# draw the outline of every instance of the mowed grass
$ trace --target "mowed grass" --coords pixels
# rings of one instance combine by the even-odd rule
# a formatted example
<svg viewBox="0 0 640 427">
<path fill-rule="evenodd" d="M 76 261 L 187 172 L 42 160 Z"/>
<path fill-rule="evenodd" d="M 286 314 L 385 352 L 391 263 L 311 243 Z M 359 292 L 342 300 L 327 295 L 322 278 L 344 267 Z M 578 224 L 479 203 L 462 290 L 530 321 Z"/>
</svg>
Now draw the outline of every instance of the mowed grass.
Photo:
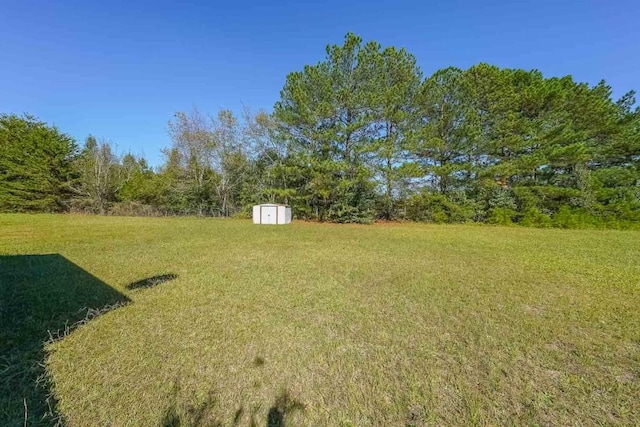
<svg viewBox="0 0 640 427">
<path fill-rule="evenodd" d="M 0 215 L 0 255 L 57 254 L 130 301 L 100 316 L 47 347 L 46 367 L 59 411 L 70 426 L 247 425 L 268 426 L 577 425 L 640 425 L 640 232 L 628 231 L 576 231 L 470 226 L 408 225 L 355 226 L 296 223 L 289 226 L 254 226 L 249 221 L 187 218 L 124 218 L 64 215 Z M 2 425 L 22 425 L 24 415 L 21 404 Z M 144 279 L 162 276 L 159 284 Z"/>
</svg>

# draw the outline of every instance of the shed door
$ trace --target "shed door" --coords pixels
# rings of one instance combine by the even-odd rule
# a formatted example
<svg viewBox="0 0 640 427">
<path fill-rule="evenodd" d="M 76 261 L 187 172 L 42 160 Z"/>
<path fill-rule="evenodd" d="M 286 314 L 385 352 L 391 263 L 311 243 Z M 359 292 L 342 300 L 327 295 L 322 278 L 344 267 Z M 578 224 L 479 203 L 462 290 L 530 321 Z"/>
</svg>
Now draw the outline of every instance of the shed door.
<svg viewBox="0 0 640 427">
<path fill-rule="evenodd" d="M 276 218 L 276 209 L 273 207 L 268 206 L 266 207 L 261 207 L 261 224 L 275 224 Z"/>
</svg>

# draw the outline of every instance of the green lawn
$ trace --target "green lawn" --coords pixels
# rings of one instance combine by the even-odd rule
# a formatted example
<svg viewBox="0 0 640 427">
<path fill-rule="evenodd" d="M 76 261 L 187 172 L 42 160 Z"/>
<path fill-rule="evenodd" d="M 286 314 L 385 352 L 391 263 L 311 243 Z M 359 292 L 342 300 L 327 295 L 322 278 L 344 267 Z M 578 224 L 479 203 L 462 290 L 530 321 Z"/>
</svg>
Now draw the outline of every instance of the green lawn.
<svg viewBox="0 0 640 427">
<path fill-rule="evenodd" d="M 246 425 L 265 426 L 579 425 L 640 425 L 640 231 L 575 231 L 469 226 L 411 225 L 346 226 L 300 223 L 284 226 L 254 226 L 249 221 L 187 218 L 125 218 L 63 215 L 0 215 L 0 426 L 20 426 L 52 423 L 52 417 L 39 418 L 52 407 L 72 426 Z M 85 318 L 88 308 L 100 309 L 108 305 L 113 308 L 42 349 L 50 333 Z"/>
</svg>

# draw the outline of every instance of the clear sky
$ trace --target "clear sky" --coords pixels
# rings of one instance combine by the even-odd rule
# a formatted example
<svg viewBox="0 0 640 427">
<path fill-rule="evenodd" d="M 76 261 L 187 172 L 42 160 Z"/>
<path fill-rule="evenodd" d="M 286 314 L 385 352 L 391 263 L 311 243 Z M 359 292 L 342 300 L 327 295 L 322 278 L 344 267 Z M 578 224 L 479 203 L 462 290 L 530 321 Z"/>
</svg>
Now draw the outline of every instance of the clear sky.
<svg viewBox="0 0 640 427">
<path fill-rule="evenodd" d="M 165 125 L 175 112 L 197 107 L 203 111 L 214 112 L 223 107 L 240 112 L 243 105 L 271 110 L 288 73 L 322 60 L 326 44 L 342 43 L 346 31 L 383 44 L 404 47 L 416 56 L 424 74 L 452 65 L 464 68 L 483 61 L 499 66 L 541 70 L 547 76 L 573 75 L 576 80 L 596 83 L 603 78 L 613 87 L 616 98 L 631 89 L 640 89 L 640 0 L 436 1 L 341 0 L 255 1 L 44 1 L 40 2 L 0 0 L 0 113 L 30 113 L 74 136 L 80 144 L 88 133 L 111 140 L 121 154 L 129 151 L 146 157 L 154 166 L 162 163 L 160 149 L 170 144 Z"/>
</svg>

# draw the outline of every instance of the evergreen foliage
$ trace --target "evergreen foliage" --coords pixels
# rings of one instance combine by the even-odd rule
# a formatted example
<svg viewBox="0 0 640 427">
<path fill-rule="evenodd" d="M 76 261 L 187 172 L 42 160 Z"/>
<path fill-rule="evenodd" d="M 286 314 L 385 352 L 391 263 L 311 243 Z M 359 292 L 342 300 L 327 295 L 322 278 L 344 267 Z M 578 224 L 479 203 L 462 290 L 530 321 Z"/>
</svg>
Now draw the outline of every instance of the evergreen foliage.
<svg viewBox="0 0 640 427">
<path fill-rule="evenodd" d="M 173 145 L 165 149 L 165 164 L 151 169 L 143 158 L 116 155 L 109 142 L 89 137 L 79 152 L 72 138 L 30 116 L 0 115 L 0 211 L 59 211 L 71 208 L 100 213 L 229 216 L 248 216 L 253 203 L 276 202 L 291 204 L 297 218 L 348 223 L 368 223 L 376 219 L 442 222 L 481 222 L 546 227 L 633 227 L 640 223 L 640 112 L 632 91 L 615 101 L 605 81 L 592 86 L 574 81 L 571 76 L 547 78 L 538 70 L 505 69 L 482 63 L 465 70 L 449 67 L 424 78 L 413 56 L 404 50 L 368 42 L 349 32 L 342 45 L 328 45 L 324 60 L 289 74 L 272 113 L 246 111 L 240 119 L 227 109 L 210 116 L 196 111 L 178 112 L 168 126 Z"/>
<path fill-rule="evenodd" d="M 72 161 L 77 152 L 77 148 L 72 138 L 62 133 L 56 128 L 46 124 L 29 115 L 20 116 L 3 114 L 0 117 L 0 211 L 20 212 L 39 211 L 51 212 L 66 210 L 72 191 L 72 185 L 75 178 Z"/>
</svg>

